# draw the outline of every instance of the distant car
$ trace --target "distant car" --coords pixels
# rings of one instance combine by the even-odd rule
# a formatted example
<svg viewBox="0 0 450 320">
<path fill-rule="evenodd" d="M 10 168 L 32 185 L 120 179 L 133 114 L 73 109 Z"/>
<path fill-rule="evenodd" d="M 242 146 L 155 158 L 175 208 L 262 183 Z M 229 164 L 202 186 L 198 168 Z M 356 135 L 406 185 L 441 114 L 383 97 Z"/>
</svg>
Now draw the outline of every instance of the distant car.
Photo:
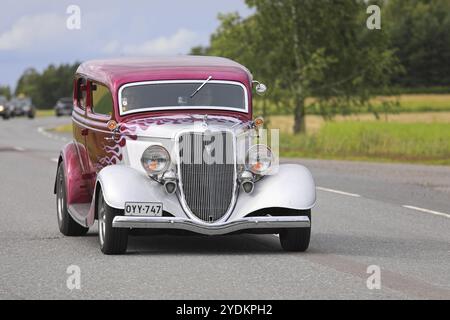
<svg viewBox="0 0 450 320">
<path fill-rule="evenodd" d="M 6 97 L 2 96 L 0 96 L 0 116 L 5 120 L 9 119 L 13 114 L 13 111 L 11 105 L 8 101 Z"/>
<path fill-rule="evenodd" d="M 11 104 L 13 108 L 13 115 L 16 116 L 26 116 L 31 119 L 35 117 L 35 108 L 32 103 L 32 99 L 25 97 L 18 97 L 11 99 Z"/>
<path fill-rule="evenodd" d="M 279 234 L 282 249 L 289 251 L 305 251 L 309 246 L 311 227 L 311 209 L 316 202 L 315 185 L 311 173 L 303 166 L 295 164 L 279 164 L 270 148 L 254 138 L 263 122 L 261 118 L 252 119 L 252 89 L 256 82 L 256 93 L 263 93 L 266 89 L 264 85 L 252 80 L 252 74 L 243 66 L 225 58 L 181 56 L 169 58 L 123 59 L 84 62 L 78 69 L 74 80 L 73 140 L 61 150 L 54 188 L 59 229 L 65 236 L 82 236 L 98 219 L 100 248 L 104 254 L 120 254 L 126 252 L 128 235 L 133 235 L 139 228 L 149 231 L 181 234 L 192 233 L 212 236 L 241 233 Z"/>
<path fill-rule="evenodd" d="M 65 115 L 70 115 L 72 114 L 73 106 L 73 99 L 69 97 L 67 98 L 63 98 L 59 99 L 54 108 L 55 112 L 55 115 L 58 117 Z"/>
</svg>

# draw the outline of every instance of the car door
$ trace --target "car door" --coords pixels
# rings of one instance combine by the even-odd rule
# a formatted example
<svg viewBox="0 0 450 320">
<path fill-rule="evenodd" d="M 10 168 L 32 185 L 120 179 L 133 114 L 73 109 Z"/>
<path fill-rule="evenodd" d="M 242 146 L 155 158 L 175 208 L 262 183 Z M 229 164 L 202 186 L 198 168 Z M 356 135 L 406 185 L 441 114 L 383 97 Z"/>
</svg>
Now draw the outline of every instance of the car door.
<svg viewBox="0 0 450 320">
<path fill-rule="evenodd" d="M 73 98 L 74 102 L 72 115 L 73 131 L 73 136 L 78 156 L 81 169 L 83 175 L 89 175 L 91 171 L 88 155 L 86 149 L 86 135 L 88 131 L 86 123 L 86 109 L 88 96 L 87 95 L 87 82 L 84 77 L 80 76 L 75 79 L 74 93 Z"/>
<path fill-rule="evenodd" d="M 90 97 L 87 108 L 87 122 L 89 126 L 89 130 L 86 136 L 86 144 L 90 162 L 93 170 L 93 174 L 97 173 L 106 166 L 114 164 L 120 161 L 118 153 L 119 148 L 116 146 L 117 142 L 113 138 L 112 132 L 108 127 L 108 125 L 113 118 L 113 100 L 112 95 L 107 86 L 97 82 L 89 82 L 90 93 Z"/>
</svg>

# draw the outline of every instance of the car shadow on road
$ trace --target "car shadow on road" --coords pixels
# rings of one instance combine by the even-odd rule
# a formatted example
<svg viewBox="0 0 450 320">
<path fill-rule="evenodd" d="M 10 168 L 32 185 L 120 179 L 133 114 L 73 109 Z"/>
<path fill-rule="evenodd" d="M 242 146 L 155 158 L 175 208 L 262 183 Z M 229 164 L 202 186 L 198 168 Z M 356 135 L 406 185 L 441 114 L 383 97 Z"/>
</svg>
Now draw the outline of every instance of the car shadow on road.
<svg viewBox="0 0 450 320">
<path fill-rule="evenodd" d="M 194 235 L 184 236 L 158 235 L 156 236 L 134 236 L 129 238 L 127 254 L 132 255 L 144 255 L 148 254 L 171 255 L 176 254 L 193 255 L 197 254 L 201 255 L 218 254 L 246 255 L 251 254 L 281 254 L 285 253 L 280 247 L 278 239 L 273 235 L 238 235 L 216 236 L 200 236 Z M 274 239 L 263 239 L 269 237 Z"/>
</svg>

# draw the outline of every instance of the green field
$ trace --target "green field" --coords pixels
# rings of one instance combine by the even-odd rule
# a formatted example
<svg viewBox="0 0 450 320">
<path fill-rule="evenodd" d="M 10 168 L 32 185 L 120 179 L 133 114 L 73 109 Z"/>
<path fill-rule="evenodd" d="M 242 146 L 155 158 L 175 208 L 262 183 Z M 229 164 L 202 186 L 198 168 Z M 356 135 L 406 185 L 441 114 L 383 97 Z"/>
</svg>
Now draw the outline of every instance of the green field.
<svg viewBox="0 0 450 320">
<path fill-rule="evenodd" d="M 403 94 L 405 95 L 393 96 L 383 96 L 377 97 L 371 100 L 374 109 L 380 113 L 384 113 L 383 102 L 388 101 L 392 102 L 394 101 L 398 101 L 398 107 L 394 108 L 396 113 L 422 112 L 443 112 L 450 111 L 450 94 Z M 292 111 L 282 106 L 277 107 L 274 104 L 268 103 L 266 109 L 267 114 L 276 115 L 292 114 Z M 320 114 L 314 109 L 314 98 L 308 98 L 306 101 L 306 113 L 312 115 Z M 261 101 L 257 97 L 255 100 L 255 112 L 259 114 L 263 114 Z M 366 113 L 368 112 L 367 108 L 357 110 L 361 113 Z"/>
<path fill-rule="evenodd" d="M 384 122 L 326 122 L 317 133 L 305 135 L 294 135 L 283 132 L 280 137 L 280 155 L 286 157 L 305 157 L 331 159 L 366 160 L 404 162 L 450 165 L 450 124 L 444 123 L 406 123 Z"/>
<path fill-rule="evenodd" d="M 378 97 L 373 100 L 374 105 L 380 110 L 382 110 L 381 105 L 383 101 L 389 100 L 393 100 L 398 99 L 399 105 L 398 112 L 420 112 L 443 111 L 450 111 L 450 94 L 408 94 L 406 95 L 401 95 L 397 97 Z"/>
</svg>

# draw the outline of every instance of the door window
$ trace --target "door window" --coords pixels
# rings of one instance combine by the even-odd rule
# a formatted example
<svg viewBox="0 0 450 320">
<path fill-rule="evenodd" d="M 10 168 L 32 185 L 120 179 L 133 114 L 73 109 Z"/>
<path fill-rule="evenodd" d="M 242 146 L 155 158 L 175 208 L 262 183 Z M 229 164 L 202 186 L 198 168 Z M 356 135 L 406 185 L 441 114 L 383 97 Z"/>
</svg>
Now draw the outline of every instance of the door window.
<svg viewBox="0 0 450 320">
<path fill-rule="evenodd" d="M 86 86 L 86 79 L 84 78 L 79 78 L 77 81 L 77 102 L 79 107 L 83 109 L 87 108 L 86 107 L 86 99 L 87 95 Z"/>
<path fill-rule="evenodd" d="M 92 97 L 92 112 L 96 114 L 111 116 L 113 109 L 113 101 L 112 96 L 109 90 L 106 86 L 100 84 L 94 83 L 91 85 Z"/>
</svg>

